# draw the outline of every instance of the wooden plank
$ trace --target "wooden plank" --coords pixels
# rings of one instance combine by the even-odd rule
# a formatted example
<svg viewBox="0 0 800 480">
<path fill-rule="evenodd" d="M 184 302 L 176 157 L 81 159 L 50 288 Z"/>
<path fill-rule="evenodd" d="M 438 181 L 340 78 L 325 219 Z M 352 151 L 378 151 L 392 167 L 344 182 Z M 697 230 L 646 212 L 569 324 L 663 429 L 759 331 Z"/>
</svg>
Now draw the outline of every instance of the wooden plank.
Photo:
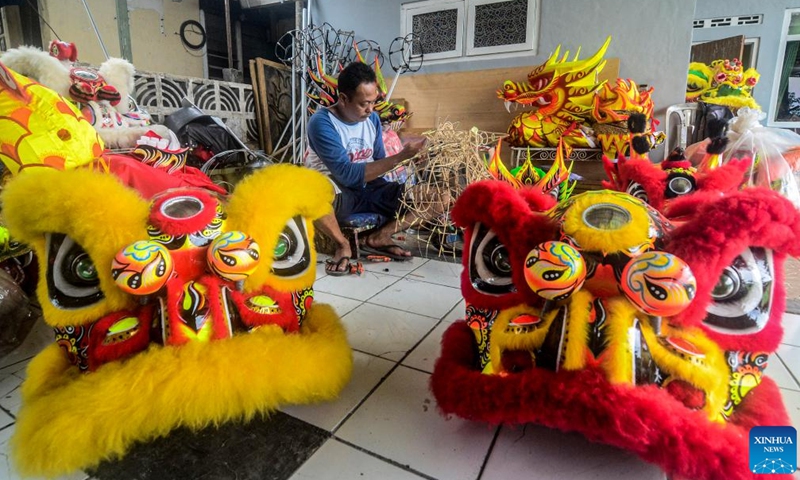
<svg viewBox="0 0 800 480">
<path fill-rule="evenodd" d="M 279 147 L 280 136 L 291 121 L 293 111 L 292 98 L 292 70 L 287 66 L 261 58 L 256 58 L 258 74 L 259 76 L 260 90 L 264 92 L 265 103 L 261 109 L 264 113 L 265 124 L 264 131 L 268 134 L 266 142 L 268 154 L 275 154 L 275 149 Z M 291 143 L 291 132 L 288 132 L 282 141 Z"/>
<path fill-rule="evenodd" d="M 437 74 L 421 74 L 400 76 L 392 96 L 405 99 L 409 111 L 414 113 L 404 127 L 410 131 L 423 131 L 433 128 L 442 121 L 459 122 L 461 129 L 468 129 L 474 126 L 486 131 L 497 132 L 506 132 L 511 120 L 518 112 L 507 113 L 503 101 L 497 98 L 496 91 L 501 88 L 505 79 L 519 82 L 527 80 L 527 76 L 533 66 L 494 69 L 466 72 L 452 72 Z M 619 70 L 619 58 L 610 58 L 599 76 L 600 80 L 616 80 Z"/>
<path fill-rule="evenodd" d="M 259 107 L 259 112 L 261 113 L 262 123 L 262 133 L 264 137 L 264 150 L 268 155 L 272 153 L 273 149 L 272 138 L 270 123 L 267 88 L 265 74 L 263 66 L 264 59 L 258 58 L 256 60 L 257 69 L 256 74 L 258 89 L 258 95 L 261 100 Z"/>
<path fill-rule="evenodd" d="M 741 59 L 743 54 L 745 38 L 743 35 L 739 35 L 695 45 L 691 47 L 690 62 L 700 62 L 709 65 L 715 60 L 720 59 L 727 59 L 731 60 L 734 58 Z"/>
<path fill-rule="evenodd" d="M 254 95 L 256 120 L 257 121 L 258 143 L 260 150 L 266 151 L 265 142 L 265 136 L 263 130 L 263 124 L 264 122 L 262 118 L 263 114 L 260 105 L 265 100 L 260 97 L 259 84 L 257 74 L 257 65 L 255 59 L 249 60 L 250 77 Z"/>
</svg>

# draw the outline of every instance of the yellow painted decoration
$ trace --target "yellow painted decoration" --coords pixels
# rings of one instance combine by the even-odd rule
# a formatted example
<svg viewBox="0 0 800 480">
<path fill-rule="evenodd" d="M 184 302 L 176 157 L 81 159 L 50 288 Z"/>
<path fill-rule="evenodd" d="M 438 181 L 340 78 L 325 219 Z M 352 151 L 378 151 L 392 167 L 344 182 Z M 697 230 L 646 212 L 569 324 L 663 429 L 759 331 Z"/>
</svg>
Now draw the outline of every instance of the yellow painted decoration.
<svg viewBox="0 0 800 480">
<path fill-rule="evenodd" d="M 125 292 L 134 295 L 149 295 L 155 293 L 161 289 L 169 279 L 174 269 L 174 264 L 168 250 L 164 246 L 152 241 L 137 241 L 121 250 L 114 258 L 111 269 L 114 280 L 119 288 Z"/>
<path fill-rule="evenodd" d="M 7 68 L 0 63 L 0 160 L 13 175 L 32 166 L 47 167 L 62 170 L 88 164 L 100 156 L 104 149 L 103 143 L 95 129 L 71 103 L 53 91 Z"/>
<path fill-rule="evenodd" d="M 677 315 L 688 307 L 694 298 L 696 290 L 696 280 L 690 268 L 683 260 L 669 253 L 656 251 L 644 253 L 630 261 L 622 271 L 620 289 L 632 303 L 643 312 L 650 315 L 666 317 Z"/>
<path fill-rule="evenodd" d="M 587 271 L 585 263 L 580 253 L 567 243 L 555 241 L 550 241 L 537 245 L 526 257 L 524 274 L 526 282 L 533 292 L 542 297 L 551 300 L 559 300 L 565 298 L 581 287 L 586 278 Z"/>
<path fill-rule="evenodd" d="M 260 248 L 254 240 L 242 232 L 236 231 L 227 231 L 216 237 L 207 250 L 207 260 L 210 267 L 216 274 L 230 281 L 240 281 L 245 279 L 257 268 L 260 258 Z"/>
</svg>

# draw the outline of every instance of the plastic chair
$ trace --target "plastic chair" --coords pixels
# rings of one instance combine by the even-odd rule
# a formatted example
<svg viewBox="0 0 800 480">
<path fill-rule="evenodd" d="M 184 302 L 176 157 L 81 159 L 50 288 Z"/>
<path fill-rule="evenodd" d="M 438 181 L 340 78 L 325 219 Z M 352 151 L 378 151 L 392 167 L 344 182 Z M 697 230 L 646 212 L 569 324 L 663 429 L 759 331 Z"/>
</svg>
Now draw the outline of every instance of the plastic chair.
<svg viewBox="0 0 800 480">
<path fill-rule="evenodd" d="M 682 104 L 678 104 L 668 107 L 665 116 L 665 129 L 667 136 L 664 151 L 664 160 L 669 154 L 674 148 L 679 147 L 686 149 L 687 146 L 695 142 L 698 113 L 701 106 L 697 103 L 686 103 Z"/>
</svg>

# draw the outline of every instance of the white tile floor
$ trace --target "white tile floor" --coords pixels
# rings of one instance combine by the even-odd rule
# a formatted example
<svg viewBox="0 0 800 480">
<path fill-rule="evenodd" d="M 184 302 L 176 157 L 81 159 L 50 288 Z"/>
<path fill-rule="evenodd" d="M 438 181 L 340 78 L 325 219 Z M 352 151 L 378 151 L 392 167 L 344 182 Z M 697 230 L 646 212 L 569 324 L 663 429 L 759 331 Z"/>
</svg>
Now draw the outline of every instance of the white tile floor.
<svg viewBox="0 0 800 480">
<path fill-rule="evenodd" d="M 444 418 L 439 414 L 428 384 L 434 361 L 438 357 L 440 337 L 449 324 L 463 315 L 464 305 L 459 289 L 460 264 L 415 258 L 412 262 L 367 264 L 363 276 L 327 277 L 319 265 L 315 300 L 333 305 L 344 320 L 354 352 L 353 378 L 337 401 L 320 405 L 287 407 L 282 411 L 333 433 L 332 437 L 293 475 L 292 479 L 387 479 L 408 480 L 416 478 L 455 479 L 568 479 L 663 480 L 666 476 L 658 469 L 623 451 L 587 442 L 581 436 L 530 426 L 524 428 L 492 427 L 455 418 Z M 18 393 L 26 364 L 34 354 L 53 339 L 49 328 L 38 324 L 22 346 L 0 361 L 0 479 L 18 479 L 5 455 L 19 401 Z M 800 427 L 800 316 L 787 314 L 784 321 L 786 332 L 783 345 L 771 360 L 767 371 L 780 385 L 794 425 Z M 79 473 L 66 478 L 83 480 L 87 475 Z"/>
</svg>

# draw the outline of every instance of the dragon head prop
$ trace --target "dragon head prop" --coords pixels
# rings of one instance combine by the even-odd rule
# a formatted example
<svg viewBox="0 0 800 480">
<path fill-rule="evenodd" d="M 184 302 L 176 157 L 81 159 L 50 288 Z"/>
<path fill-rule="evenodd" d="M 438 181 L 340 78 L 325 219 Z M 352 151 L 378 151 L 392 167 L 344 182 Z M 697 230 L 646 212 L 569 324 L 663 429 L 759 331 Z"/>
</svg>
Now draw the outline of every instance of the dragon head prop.
<svg viewBox="0 0 800 480">
<path fill-rule="evenodd" d="M 755 108 L 760 108 L 751 95 L 753 89 L 758 82 L 760 75 L 754 68 L 744 69 L 740 60 L 719 59 L 714 61 L 709 65 L 699 62 L 691 62 L 687 76 L 686 101 L 691 102 L 701 101 L 707 103 L 722 105 L 735 109 L 744 107 Z"/>
<path fill-rule="evenodd" d="M 612 38 L 608 37 L 602 47 L 592 56 L 583 60 L 579 59 L 580 49 L 570 62 L 568 50 L 560 59 L 560 44 L 546 62 L 536 67 L 529 73 L 527 83 L 509 81 L 505 81 L 503 87 L 497 91 L 497 96 L 505 102 L 507 107 L 513 103 L 536 107 L 538 112 L 543 115 L 553 115 L 559 113 L 579 119 L 588 117 L 591 112 L 594 94 L 603 85 L 597 83 L 597 75 L 605 65 L 604 55 Z"/>
<path fill-rule="evenodd" d="M 197 188 L 169 189 L 146 201 L 112 175 L 86 170 L 31 169 L 10 181 L 2 195 L 4 215 L 12 234 L 33 247 L 41 263 L 37 294 L 47 323 L 54 328 L 56 341 L 32 360 L 22 390 L 22 404 L 12 442 L 15 461 L 23 474 L 56 475 L 92 466 L 106 458 L 123 455 L 134 442 L 150 440 L 180 426 L 195 428 L 269 412 L 284 403 L 303 403 L 334 398 L 349 379 L 352 359 L 344 331 L 333 309 L 313 303 L 313 283 L 316 271 L 312 221 L 328 213 L 333 195 L 328 181 L 319 173 L 289 165 L 278 165 L 260 170 L 239 183 L 228 198 Z M 297 194 L 296 185 L 304 185 L 303 195 Z"/>
<path fill-rule="evenodd" d="M 800 215 L 786 199 L 767 189 L 750 189 L 723 195 L 686 197 L 690 213 L 678 227 L 641 200 L 622 192 L 594 191 L 575 196 L 553 207 L 542 193 L 514 189 L 503 181 L 474 183 L 460 197 L 451 215 L 466 230 L 462 291 L 467 304 L 466 320 L 454 323 L 446 332 L 430 384 L 442 413 L 493 423 L 535 423 L 558 429 L 579 432 L 591 440 L 630 450 L 670 474 L 700 480 L 723 477 L 731 479 L 754 478 L 747 465 L 747 431 L 755 425 L 787 425 L 788 417 L 775 382 L 762 374 L 769 357 L 781 341 L 784 301 L 782 266 L 786 255 L 800 255 Z"/>
</svg>

